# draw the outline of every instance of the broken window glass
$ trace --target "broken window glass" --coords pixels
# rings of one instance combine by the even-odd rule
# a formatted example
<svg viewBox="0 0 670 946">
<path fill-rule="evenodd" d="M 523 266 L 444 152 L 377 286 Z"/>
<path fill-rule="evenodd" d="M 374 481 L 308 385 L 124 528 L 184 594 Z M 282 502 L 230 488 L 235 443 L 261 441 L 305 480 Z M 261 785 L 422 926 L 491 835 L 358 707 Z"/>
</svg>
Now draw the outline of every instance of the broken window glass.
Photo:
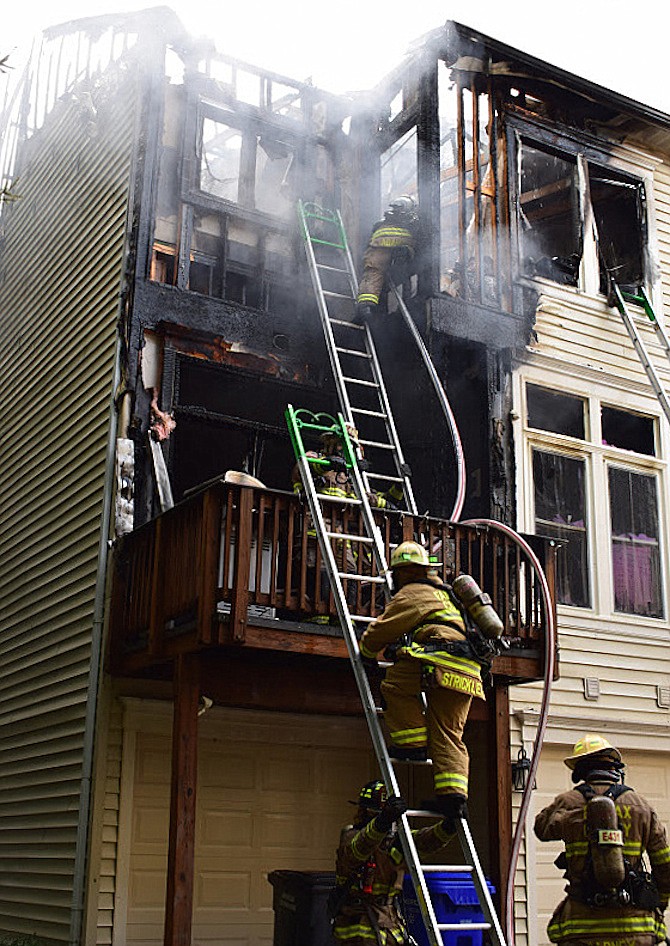
<svg viewBox="0 0 670 946">
<path fill-rule="evenodd" d="M 580 216 L 577 162 L 572 156 L 558 154 L 523 141 L 521 149 L 519 200 L 521 268 L 524 274 L 545 277 L 561 284 L 576 286 L 578 282 L 579 268 L 582 252 L 582 236 Z"/>
<path fill-rule="evenodd" d="M 585 413 L 585 401 L 581 398 L 556 392 L 535 384 L 526 384 L 527 396 L 528 425 L 534 428 L 578 438 L 583 440 L 585 433 L 584 417 Z"/>
<path fill-rule="evenodd" d="M 535 533 L 559 540 L 561 544 L 557 552 L 557 598 L 560 603 L 580 607 L 588 607 L 590 603 L 586 501 L 585 460 L 533 449 L 533 471 L 535 514 Z"/>
<path fill-rule="evenodd" d="M 600 292 L 607 294 L 607 270 L 615 281 L 627 292 L 637 293 L 643 282 L 643 227 L 644 215 L 643 208 L 644 192 L 641 182 L 633 182 L 611 170 L 589 164 L 590 197 L 597 229 L 600 254 Z"/>
<path fill-rule="evenodd" d="M 657 494 L 656 476 L 610 466 L 608 470 L 612 535 L 612 553 L 615 611 L 659 618 L 663 617 L 661 586 Z"/>
<path fill-rule="evenodd" d="M 278 216 L 288 216 L 293 211 L 293 201 L 289 177 L 293 161 L 293 152 L 288 145 L 263 135 L 258 137 L 257 142 L 255 177 L 255 205 L 256 209 Z"/>
<path fill-rule="evenodd" d="M 237 203 L 240 183 L 243 136 L 239 130 L 223 123 L 205 117 L 203 124 L 200 177 L 200 188 L 208 194 Z"/>
</svg>

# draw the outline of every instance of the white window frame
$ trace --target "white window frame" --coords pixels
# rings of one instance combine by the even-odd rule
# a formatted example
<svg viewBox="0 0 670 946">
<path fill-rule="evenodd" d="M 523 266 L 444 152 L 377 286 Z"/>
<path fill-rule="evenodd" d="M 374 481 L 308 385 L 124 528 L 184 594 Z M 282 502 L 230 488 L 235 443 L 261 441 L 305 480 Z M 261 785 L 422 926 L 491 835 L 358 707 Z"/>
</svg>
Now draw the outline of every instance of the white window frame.
<svg viewBox="0 0 670 946">
<path fill-rule="evenodd" d="M 559 615 L 568 616 L 573 624 L 592 628 L 599 619 L 636 638 L 670 625 L 667 518 L 669 506 L 667 460 L 667 426 L 656 402 L 632 393 L 592 384 L 577 378 L 569 378 L 558 372 L 552 377 L 543 369 L 527 366 L 515 373 L 514 396 L 516 408 L 513 415 L 518 487 L 518 523 L 520 530 L 531 534 L 535 532 L 534 490 L 532 460 L 533 449 L 559 453 L 585 461 L 588 569 L 591 604 L 589 608 L 557 603 Z M 608 469 L 609 465 L 656 477 L 657 489 L 661 596 L 664 617 L 657 618 L 617 611 L 614 606 L 614 582 L 612 558 L 612 533 L 609 498 Z M 584 440 L 529 427 L 527 420 L 527 383 L 543 387 L 552 392 L 582 399 L 585 403 Z M 601 405 L 644 415 L 653 420 L 656 456 L 652 457 L 602 444 Z"/>
</svg>

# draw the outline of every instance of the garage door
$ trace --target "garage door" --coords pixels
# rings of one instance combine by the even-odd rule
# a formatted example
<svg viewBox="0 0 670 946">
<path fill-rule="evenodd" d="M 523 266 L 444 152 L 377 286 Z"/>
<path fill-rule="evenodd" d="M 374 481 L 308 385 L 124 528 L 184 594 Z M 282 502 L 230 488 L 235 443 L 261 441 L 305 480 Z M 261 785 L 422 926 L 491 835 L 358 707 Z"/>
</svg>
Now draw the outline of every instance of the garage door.
<svg viewBox="0 0 670 946">
<path fill-rule="evenodd" d="M 376 771 L 367 732 L 361 720 L 228 710 L 214 707 L 200 720 L 193 942 L 253 946 L 270 946 L 273 936 L 272 886 L 266 877 L 276 869 L 332 871 L 341 825 L 351 818 L 354 809 L 347 802 Z M 125 788 L 121 803 L 121 826 L 128 854 L 118 886 L 115 941 L 130 946 L 161 946 L 163 939 L 165 880 L 169 818 L 170 742 L 171 715 L 166 704 L 158 704 L 149 712 L 145 705 L 127 714 L 124 756 Z"/>
<path fill-rule="evenodd" d="M 538 917 L 538 927 L 530 942 L 541 944 L 548 943 L 546 927 L 555 907 L 563 897 L 565 884 L 562 872 L 554 866 L 554 860 L 563 849 L 561 842 L 540 843 L 534 840 L 532 829 L 535 814 L 552 801 L 555 796 L 571 786 L 569 773 L 562 760 L 567 755 L 565 748 L 544 747 L 537 781 L 538 787 L 534 794 L 532 807 L 528 822 L 528 838 L 533 837 L 534 845 L 529 855 L 535 858 L 536 887 L 529 892 L 529 905 L 534 905 L 536 910 L 529 909 L 529 915 Z M 670 822 L 670 767 L 667 754 L 624 750 L 624 759 L 627 765 L 625 782 L 640 791 L 654 807 L 667 829 Z M 532 868 L 528 873 L 533 876 Z"/>
</svg>

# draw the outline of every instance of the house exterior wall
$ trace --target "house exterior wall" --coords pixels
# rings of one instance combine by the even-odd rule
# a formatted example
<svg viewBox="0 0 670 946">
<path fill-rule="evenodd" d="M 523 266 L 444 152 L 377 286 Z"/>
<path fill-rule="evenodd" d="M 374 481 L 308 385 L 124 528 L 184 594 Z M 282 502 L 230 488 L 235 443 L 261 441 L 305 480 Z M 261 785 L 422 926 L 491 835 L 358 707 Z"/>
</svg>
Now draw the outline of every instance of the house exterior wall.
<svg viewBox="0 0 670 946">
<path fill-rule="evenodd" d="M 90 681 L 92 635 L 118 312 L 130 185 L 137 92 L 132 72 L 111 70 L 90 92 L 96 115 L 93 125 L 73 95 L 64 96 L 24 150 L 21 168 L 12 188 L 18 199 L 3 215 L 2 282 L 0 286 L 0 400 L 3 406 L 3 434 L 0 452 L 3 503 L 0 509 L 0 607 L 2 629 L 0 656 L 0 931 L 34 934 L 55 942 L 67 941 L 78 921 L 73 905 L 84 757 L 84 732 Z"/>
<path fill-rule="evenodd" d="M 563 891 L 562 875 L 552 863 L 561 845 L 539 845 L 532 833 L 534 815 L 557 794 L 569 787 L 568 771 L 561 761 L 583 731 L 601 732 L 622 750 L 629 767 L 625 780 L 648 796 L 667 825 L 669 814 L 667 786 L 670 709 L 666 693 L 670 680 L 670 588 L 668 530 L 668 425 L 618 312 L 607 307 L 603 298 L 543 282 L 538 304 L 534 339 L 519 358 L 514 376 L 514 430 L 517 476 L 518 529 L 534 532 L 532 449 L 536 447 L 585 460 L 587 472 L 587 513 L 589 520 L 591 607 L 557 606 L 561 676 L 553 684 L 548 728 L 538 774 L 538 784 L 527 825 L 529 875 L 538 878 L 525 894 L 536 920 L 528 929 L 530 945 L 547 943 L 546 924 Z M 610 511 L 607 493 L 607 467 L 627 468 L 657 478 L 664 616 L 657 618 L 622 613 L 614 609 Z M 656 314 L 666 313 L 670 295 L 670 168 L 667 161 L 647 155 L 621 152 L 620 159 L 644 181 L 648 200 L 653 301 Z M 526 389 L 527 382 L 584 399 L 587 413 L 586 441 L 534 429 L 528 423 Z M 643 456 L 605 444 L 599 427 L 602 404 L 653 418 L 656 434 L 655 457 Z M 530 754 L 535 736 L 541 689 L 535 685 L 512 688 L 510 705 L 526 749 Z M 634 318 L 667 390 L 670 368 L 648 319 L 641 313 Z M 585 694 L 586 679 L 597 680 L 600 695 L 588 700 Z"/>
</svg>

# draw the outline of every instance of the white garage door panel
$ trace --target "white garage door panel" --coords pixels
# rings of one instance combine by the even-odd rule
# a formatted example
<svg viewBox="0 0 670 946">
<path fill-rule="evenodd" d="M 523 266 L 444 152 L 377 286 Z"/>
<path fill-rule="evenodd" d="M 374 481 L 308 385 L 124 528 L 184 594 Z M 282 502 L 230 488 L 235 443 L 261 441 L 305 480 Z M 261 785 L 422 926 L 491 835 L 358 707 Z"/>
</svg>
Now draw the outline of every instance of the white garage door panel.
<svg viewBox="0 0 670 946">
<path fill-rule="evenodd" d="M 546 926 L 556 906 L 563 897 L 565 884 L 562 871 L 555 867 L 554 860 L 563 849 L 561 842 L 540 843 L 534 837 L 532 830 L 535 814 L 552 801 L 555 796 L 571 787 L 570 774 L 562 761 L 566 754 L 565 748 L 544 747 L 538 777 L 539 789 L 534 793 L 532 810 L 528 820 L 528 834 L 533 837 L 536 871 L 536 881 L 534 893 L 538 917 L 537 937 L 535 941 L 541 946 L 549 942 L 546 933 Z M 666 754 L 625 750 L 623 754 L 626 765 L 625 782 L 640 791 L 654 807 L 667 830 L 670 817 L 670 762 Z"/>
<path fill-rule="evenodd" d="M 355 811 L 347 803 L 376 769 L 364 721 L 214 709 L 201 719 L 197 797 L 193 941 L 200 946 L 271 946 L 273 937 L 273 889 L 266 876 L 277 869 L 332 871 L 340 829 Z M 128 824 L 127 915 L 124 931 L 117 934 L 119 946 L 161 946 L 163 938 L 165 886 L 169 816 L 170 755 L 170 716 L 163 711 L 163 722 L 149 709 L 131 714 L 126 727 L 135 726 L 134 776 L 131 789 L 122 800 L 122 819 Z"/>
</svg>

